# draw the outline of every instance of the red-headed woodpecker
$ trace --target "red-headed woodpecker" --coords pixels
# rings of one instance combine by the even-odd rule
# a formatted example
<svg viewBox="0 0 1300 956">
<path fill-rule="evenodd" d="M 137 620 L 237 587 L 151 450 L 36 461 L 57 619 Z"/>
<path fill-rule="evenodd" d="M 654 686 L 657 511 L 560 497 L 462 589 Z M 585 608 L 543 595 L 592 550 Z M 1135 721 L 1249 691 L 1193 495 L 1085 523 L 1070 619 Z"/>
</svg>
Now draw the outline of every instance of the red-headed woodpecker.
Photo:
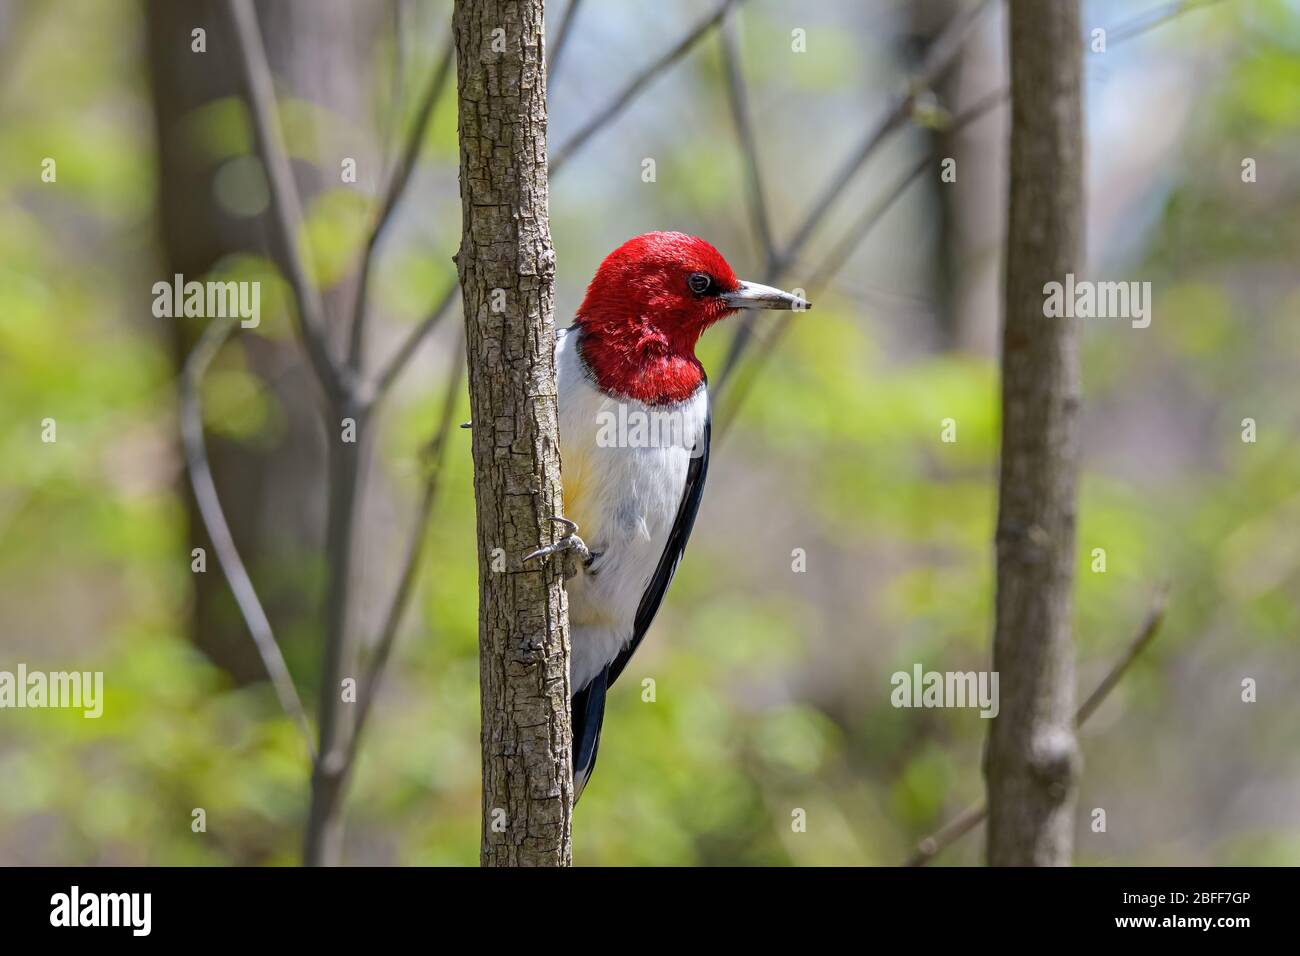
<svg viewBox="0 0 1300 956">
<path fill-rule="evenodd" d="M 709 460 L 710 414 L 705 371 L 693 351 L 704 330 L 740 309 L 809 309 L 809 303 L 791 293 L 738 279 L 721 254 L 703 239 L 675 232 L 653 232 L 629 240 L 609 255 L 600 266 L 571 327 L 557 332 L 556 361 L 565 518 L 557 518 L 570 533 L 555 544 L 531 553 L 525 560 L 571 550 L 579 560 L 576 572 L 567 582 L 571 641 L 571 703 L 575 792 L 580 795 L 595 765 L 607 689 L 616 681 L 647 632 L 680 561 L 700 505 Z"/>
</svg>

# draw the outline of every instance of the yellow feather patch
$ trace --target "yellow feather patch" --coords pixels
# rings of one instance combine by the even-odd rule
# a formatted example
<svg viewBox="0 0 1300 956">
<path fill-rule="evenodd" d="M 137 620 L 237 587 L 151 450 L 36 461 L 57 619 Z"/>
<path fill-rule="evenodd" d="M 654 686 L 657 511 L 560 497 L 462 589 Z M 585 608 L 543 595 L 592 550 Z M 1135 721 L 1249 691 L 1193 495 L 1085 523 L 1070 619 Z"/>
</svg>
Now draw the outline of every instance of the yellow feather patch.
<svg viewBox="0 0 1300 956">
<path fill-rule="evenodd" d="M 562 460 L 562 473 L 564 516 L 580 525 L 578 533 L 589 543 L 593 540 L 597 530 L 592 524 L 596 510 L 591 498 L 590 477 L 590 461 L 585 448 L 570 448 Z"/>
</svg>

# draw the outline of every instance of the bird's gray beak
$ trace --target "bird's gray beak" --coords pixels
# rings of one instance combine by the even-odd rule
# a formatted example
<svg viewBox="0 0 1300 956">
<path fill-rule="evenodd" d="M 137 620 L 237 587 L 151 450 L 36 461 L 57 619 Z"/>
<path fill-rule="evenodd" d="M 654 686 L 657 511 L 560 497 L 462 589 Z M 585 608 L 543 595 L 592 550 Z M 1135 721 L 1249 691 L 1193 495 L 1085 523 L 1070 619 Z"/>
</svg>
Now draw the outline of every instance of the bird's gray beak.
<svg viewBox="0 0 1300 956">
<path fill-rule="evenodd" d="M 728 307 L 739 309 L 759 309 L 805 311 L 811 309 L 811 303 L 799 296 L 776 288 L 752 282 L 741 281 L 738 290 L 722 293 L 720 297 Z"/>
</svg>

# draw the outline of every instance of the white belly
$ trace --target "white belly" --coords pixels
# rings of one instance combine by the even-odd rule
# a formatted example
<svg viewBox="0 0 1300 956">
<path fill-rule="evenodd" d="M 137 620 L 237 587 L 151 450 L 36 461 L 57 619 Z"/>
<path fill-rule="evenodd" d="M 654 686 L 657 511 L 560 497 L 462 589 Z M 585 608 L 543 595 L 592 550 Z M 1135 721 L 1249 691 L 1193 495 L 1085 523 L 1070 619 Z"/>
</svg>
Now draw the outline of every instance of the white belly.
<svg viewBox="0 0 1300 956">
<path fill-rule="evenodd" d="M 707 394 L 703 388 L 686 401 L 670 406 L 648 406 L 635 400 L 611 398 L 598 391 L 586 373 L 576 352 L 576 331 L 560 330 L 557 340 L 557 371 L 560 438 L 565 515 L 580 525 L 578 533 L 596 556 L 589 569 L 582 569 L 567 582 L 572 651 L 571 686 L 575 692 L 584 686 L 631 641 L 637 607 L 663 553 L 681 503 L 692 452 L 702 434 L 707 416 Z"/>
</svg>

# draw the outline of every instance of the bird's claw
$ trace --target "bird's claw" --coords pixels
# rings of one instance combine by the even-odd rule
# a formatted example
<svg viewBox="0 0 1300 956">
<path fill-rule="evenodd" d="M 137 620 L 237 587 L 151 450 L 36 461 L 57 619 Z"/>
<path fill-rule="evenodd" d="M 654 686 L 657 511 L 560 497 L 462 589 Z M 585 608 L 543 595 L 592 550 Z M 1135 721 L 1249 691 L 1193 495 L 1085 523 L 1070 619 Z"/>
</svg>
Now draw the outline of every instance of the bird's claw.
<svg viewBox="0 0 1300 956">
<path fill-rule="evenodd" d="M 592 561 L 592 554 L 583 539 L 577 535 L 578 524 L 569 519 L 557 516 L 551 516 L 551 520 L 563 525 L 567 533 L 553 544 L 535 550 L 523 558 L 524 564 L 534 559 L 543 558 L 565 551 L 572 551 L 586 567 Z"/>
</svg>

